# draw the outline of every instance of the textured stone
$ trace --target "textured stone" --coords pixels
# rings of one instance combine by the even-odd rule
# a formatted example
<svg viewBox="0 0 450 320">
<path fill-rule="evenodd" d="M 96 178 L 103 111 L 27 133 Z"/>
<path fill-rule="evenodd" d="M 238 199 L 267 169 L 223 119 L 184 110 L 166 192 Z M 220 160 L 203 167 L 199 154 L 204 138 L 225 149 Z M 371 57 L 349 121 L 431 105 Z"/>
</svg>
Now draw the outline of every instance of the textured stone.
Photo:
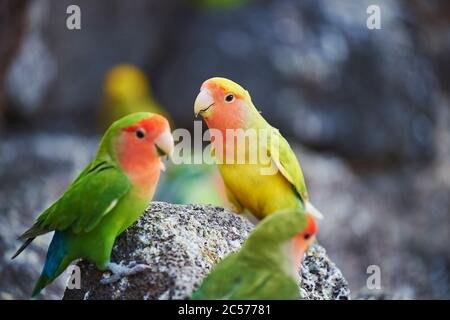
<svg viewBox="0 0 450 320">
<path fill-rule="evenodd" d="M 219 207 L 192 205 L 173 205 L 161 202 L 153 202 L 142 217 L 122 235 L 118 239 L 113 250 L 112 261 L 126 265 L 133 261 L 148 264 L 150 269 L 136 275 L 125 277 L 117 282 L 105 285 L 100 283 L 101 278 L 108 277 L 108 271 L 102 274 L 91 263 L 79 262 L 82 271 L 81 289 L 67 289 L 63 299 L 180 299 L 187 298 L 217 262 L 230 253 L 238 250 L 253 226 L 248 220 L 224 209 Z M 301 292 L 304 299 L 348 299 L 350 293 L 346 281 L 337 267 L 330 261 L 322 247 L 316 243 L 308 253 L 301 269 L 302 279 Z"/>
</svg>

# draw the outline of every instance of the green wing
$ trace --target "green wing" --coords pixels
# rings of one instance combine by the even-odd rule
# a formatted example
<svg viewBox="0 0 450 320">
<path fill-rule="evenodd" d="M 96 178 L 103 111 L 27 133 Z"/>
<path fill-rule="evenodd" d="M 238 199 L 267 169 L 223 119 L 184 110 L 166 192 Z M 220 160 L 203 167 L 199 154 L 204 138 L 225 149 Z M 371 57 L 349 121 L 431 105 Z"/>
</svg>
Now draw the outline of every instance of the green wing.
<svg viewBox="0 0 450 320">
<path fill-rule="evenodd" d="M 45 233 L 55 230 L 63 230 L 71 228 L 74 233 L 87 232 L 91 231 L 105 215 L 112 211 L 119 201 L 130 190 L 131 185 L 126 175 L 118 168 L 114 165 L 106 161 L 95 161 L 82 171 L 82 172 L 61 198 L 39 216 L 36 223 L 19 238 L 22 239 L 32 238 Z"/>
<path fill-rule="evenodd" d="M 239 268 L 239 261 L 237 253 L 232 253 L 222 260 L 215 266 L 207 277 L 203 281 L 200 287 L 192 294 L 192 299 L 196 300 L 209 299 L 228 299 L 230 295 L 240 283 L 242 274 L 241 276 L 235 272 L 236 268 Z"/>
<path fill-rule="evenodd" d="M 260 299 L 295 299 L 299 297 L 299 289 L 295 280 L 279 271 L 275 270 L 252 267 L 245 263 L 241 262 L 237 253 L 229 256 L 220 262 L 206 278 L 198 289 L 192 294 L 192 299 L 197 300 L 206 300 L 210 299 L 225 300 L 249 299 L 253 300 Z"/>
<path fill-rule="evenodd" d="M 269 146 L 269 151 L 270 155 L 278 168 L 282 174 L 293 186 L 295 190 L 304 201 L 308 200 L 308 195 L 306 186 L 303 174 L 299 163 L 294 153 L 286 139 L 281 135 L 277 129 L 273 128 L 274 139 L 272 138 L 271 144 Z M 274 148 L 273 150 L 270 148 Z"/>
</svg>

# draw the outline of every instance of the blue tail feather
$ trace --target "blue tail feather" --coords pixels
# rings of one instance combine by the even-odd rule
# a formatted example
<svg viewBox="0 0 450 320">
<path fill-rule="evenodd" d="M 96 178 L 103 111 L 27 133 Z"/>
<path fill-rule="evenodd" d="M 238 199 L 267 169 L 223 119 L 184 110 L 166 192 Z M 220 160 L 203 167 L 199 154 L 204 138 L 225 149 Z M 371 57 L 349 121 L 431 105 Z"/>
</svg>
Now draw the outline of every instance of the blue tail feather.
<svg viewBox="0 0 450 320">
<path fill-rule="evenodd" d="M 61 268 L 63 261 L 66 256 L 66 252 L 64 240 L 63 233 L 59 231 L 55 231 L 54 235 L 49 247 L 46 258 L 45 264 L 43 268 L 42 272 L 33 290 L 32 297 L 33 297 L 40 293 L 40 291 L 54 280 L 64 269 Z"/>
</svg>

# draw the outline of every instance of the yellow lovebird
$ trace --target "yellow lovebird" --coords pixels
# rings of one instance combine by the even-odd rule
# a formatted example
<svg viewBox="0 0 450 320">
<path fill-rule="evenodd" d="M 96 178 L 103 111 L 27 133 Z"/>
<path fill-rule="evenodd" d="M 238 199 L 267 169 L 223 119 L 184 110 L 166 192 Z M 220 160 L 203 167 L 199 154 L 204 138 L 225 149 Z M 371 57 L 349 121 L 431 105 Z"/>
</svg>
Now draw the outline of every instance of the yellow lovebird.
<svg viewBox="0 0 450 320">
<path fill-rule="evenodd" d="M 223 179 L 229 200 L 234 206 L 236 211 L 240 213 L 246 210 L 258 219 L 262 219 L 270 214 L 284 209 L 299 208 L 316 217 L 322 217 L 321 213 L 309 202 L 308 194 L 303 174 L 298 161 L 287 140 L 263 118 L 252 102 L 249 92 L 233 81 L 223 78 L 216 77 L 208 80 L 203 83 L 194 104 L 194 111 L 196 115 L 201 115 L 211 130 L 213 153 L 216 157 L 221 175 Z M 240 135 L 245 135 L 246 139 L 239 139 Z"/>
<path fill-rule="evenodd" d="M 107 73 L 104 82 L 102 103 L 100 113 L 100 125 L 101 129 L 107 128 L 113 122 L 129 114 L 137 112 L 149 112 L 159 114 L 167 118 L 172 128 L 173 122 L 168 114 L 165 110 L 153 97 L 150 85 L 147 76 L 137 67 L 130 64 L 122 64 L 114 67 Z"/>
</svg>

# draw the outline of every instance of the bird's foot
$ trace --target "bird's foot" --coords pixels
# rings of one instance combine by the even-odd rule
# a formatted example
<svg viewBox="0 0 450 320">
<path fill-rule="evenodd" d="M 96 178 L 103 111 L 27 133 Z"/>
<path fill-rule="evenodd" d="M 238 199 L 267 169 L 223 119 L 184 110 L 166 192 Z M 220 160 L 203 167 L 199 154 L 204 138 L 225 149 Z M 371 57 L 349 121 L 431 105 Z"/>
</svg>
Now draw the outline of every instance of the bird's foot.
<svg viewBox="0 0 450 320">
<path fill-rule="evenodd" d="M 113 283 L 119 280 L 123 277 L 133 275 L 144 271 L 150 268 L 150 266 L 145 264 L 137 264 L 134 260 L 127 265 L 124 265 L 111 262 L 108 263 L 106 267 L 112 274 L 108 277 L 104 278 L 99 281 L 103 284 L 108 284 Z"/>
</svg>

